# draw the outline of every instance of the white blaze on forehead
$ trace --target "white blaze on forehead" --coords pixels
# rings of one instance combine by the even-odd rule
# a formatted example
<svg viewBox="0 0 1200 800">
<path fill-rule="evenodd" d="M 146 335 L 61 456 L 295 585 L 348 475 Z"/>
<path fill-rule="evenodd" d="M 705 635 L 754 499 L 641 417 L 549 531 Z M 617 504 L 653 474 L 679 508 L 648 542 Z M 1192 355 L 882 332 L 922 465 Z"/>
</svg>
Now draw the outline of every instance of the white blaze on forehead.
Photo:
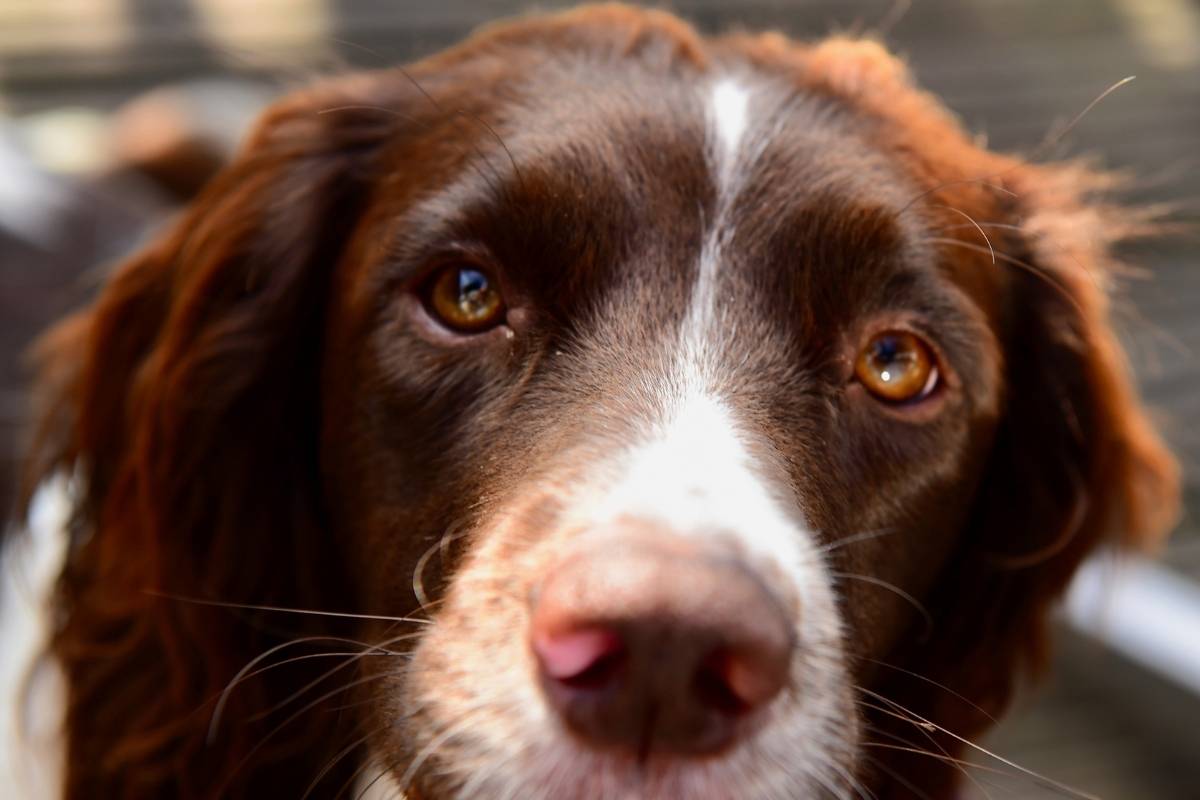
<svg viewBox="0 0 1200 800">
<path fill-rule="evenodd" d="M 740 430 L 726 404 L 707 393 L 689 394 L 650 438 L 628 451 L 616 465 L 619 478 L 587 512 L 590 525 L 601 529 L 629 518 L 651 521 L 675 535 L 724 536 L 740 543 L 748 555 L 771 560 L 795 577 L 804 561 L 799 539 L 808 537 L 790 499 L 778 496 L 784 490 L 771 486 L 754 460 L 744 433 Z"/>
<path fill-rule="evenodd" d="M 711 92 L 710 107 L 716 135 L 719 174 L 731 169 L 736 162 L 740 144 L 747 127 L 749 96 L 748 90 L 732 78 L 725 78 L 716 83 Z"/>
<path fill-rule="evenodd" d="M 685 347 L 692 355 L 706 349 L 705 337 L 712 331 L 718 313 L 716 298 L 719 266 L 723 259 L 724 246 L 732 231 L 730 209 L 738 193 L 745 167 L 757 157 L 759 145 L 752 144 L 750 118 L 752 93 L 746 84 L 732 77 L 722 77 L 709 87 L 705 99 L 708 131 L 707 156 L 716 192 L 715 204 L 702 247 L 697 279 L 685 329 Z"/>
<path fill-rule="evenodd" d="M 742 170 L 757 157 L 756 146 L 749 146 L 751 90 L 737 78 L 723 77 L 706 86 L 707 157 L 717 193 L 702 246 L 692 300 L 683 325 L 673 368 L 655 380 L 662 409 L 653 426 L 654 434 L 627 453 L 621 464 L 624 474 L 609 491 L 589 523 L 602 525 L 624 516 L 655 520 L 674 533 L 718 533 L 744 540 L 748 552 L 772 558 L 793 574 L 800 557 L 795 541 L 801 529 L 790 498 L 778 498 L 767 483 L 748 446 L 747 432 L 739 427 L 729 406 L 712 389 L 713 377 L 721 371 L 723 329 L 717 293 L 719 267 L 725 261 L 724 250 L 733 225 L 729 210 L 740 188 Z"/>
</svg>

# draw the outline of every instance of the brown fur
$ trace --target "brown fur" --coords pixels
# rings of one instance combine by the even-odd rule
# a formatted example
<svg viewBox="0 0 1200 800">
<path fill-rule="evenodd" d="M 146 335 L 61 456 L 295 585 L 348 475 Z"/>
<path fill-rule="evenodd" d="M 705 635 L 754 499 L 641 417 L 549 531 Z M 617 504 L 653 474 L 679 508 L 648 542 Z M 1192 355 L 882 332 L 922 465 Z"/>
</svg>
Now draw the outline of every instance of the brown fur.
<svg viewBox="0 0 1200 800">
<path fill-rule="evenodd" d="M 744 60 L 808 98 L 825 98 L 859 143 L 828 137 L 828 181 L 880 158 L 913 207 L 872 212 L 865 189 L 850 187 L 857 205 L 817 202 L 812 234 L 762 221 L 759 257 L 770 260 L 789 241 L 827 243 L 831 260 L 851 251 L 901 252 L 916 230 L 935 237 L 938 270 L 974 315 L 955 328 L 981 348 L 977 374 L 960 371 L 962 416 L 895 446 L 928 454 L 927 487 L 867 460 L 837 461 L 891 435 L 848 405 L 840 417 L 858 437 L 833 454 L 816 453 L 793 432 L 831 425 L 820 410 L 841 403 L 764 354 L 751 416 L 779 445 L 823 532 L 849 534 L 892 518 L 934 518 L 929 546 L 896 558 L 887 538 L 847 548 L 838 566 L 904 585 L 923 597 L 935 624 L 927 642 L 908 610 L 862 585 L 845 585 L 855 681 L 968 739 L 985 730 L 988 718 L 953 694 L 872 662 L 881 659 L 939 682 L 991 714 L 1002 712 L 1021 667 L 1041 663 L 1047 611 L 1083 558 L 1102 544 L 1152 548 L 1176 517 L 1177 469 L 1144 415 L 1108 319 L 1107 290 L 1116 272 L 1107 248 L 1129 232 L 1094 194 L 1104 183 L 1079 165 L 1034 165 L 979 149 L 934 99 L 913 87 L 903 67 L 874 42 L 836 39 L 805 47 L 773 35 L 705 41 L 667 14 L 607 6 L 496 27 L 409 69 L 343 78 L 285 99 L 270 110 L 240 156 L 157 242 L 117 270 L 96 302 L 52 332 L 41 345 L 45 413 L 28 486 L 61 469 L 79 479 L 68 561 L 58 586 L 53 652 L 69 684 L 67 797 L 300 797 L 313 782 L 330 796 L 353 775 L 361 747 L 318 774 L 338 752 L 392 717 L 331 710 L 360 696 L 338 692 L 264 739 L 301 701 L 255 721 L 327 669 L 321 658 L 277 668 L 236 688 L 212 743 L 206 741 L 214 700 L 246 662 L 293 637 L 342 635 L 380 641 L 397 627 L 210 607 L 180 597 L 372 614 L 407 614 L 417 605 L 407 585 L 422 555 L 456 519 L 468 520 L 456 552 L 488 552 L 501 576 L 539 562 L 517 541 L 478 541 L 483 519 L 502 508 L 520 518 L 525 532 L 552 528 L 553 503 L 515 500 L 567 449 L 580 459 L 604 442 L 581 443 L 566 418 L 607 419 L 618 433 L 631 408 L 619 391 L 628 366 L 601 354 L 610 343 L 645 340 L 640 324 L 668 327 L 679 317 L 669 300 L 687 284 L 648 269 L 628 282 L 628 298 L 666 297 L 656 320 L 570 338 L 605 311 L 585 302 L 613 283 L 612 265 L 647 251 L 694 262 L 698 228 L 669 210 L 709 191 L 685 158 L 636 149 L 645 131 L 669 131 L 674 81 L 730 61 Z M 394 265 L 421 259 L 437 215 L 497 180 L 519 195 L 513 206 L 558 210 L 520 223 L 476 215 L 452 237 L 485 239 L 501 261 L 525 260 L 541 314 L 514 343 L 496 342 L 468 357 L 410 343 L 383 298 L 410 285 Z M 878 797 L 907 797 L 913 783 L 931 797 L 949 797 L 957 771 L 936 759 L 871 750 L 856 768 Z M 541 95 L 588 74 L 587 64 L 629 90 L 612 100 L 614 117 L 661 91 L 663 108 L 593 141 L 584 108 L 566 96 L 557 107 Z M 427 585 L 453 587 L 437 633 L 468 639 L 505 615 L 503 597 L 461 597 L 495 577 L 458 580 L 450 557 L 430 566 Z M 822 292 L 815 268 L 786 279 L 812 288 L 796 319 L 828 353 L 841 345 L 827 333 L 855 313 Z M 992 264 L 979 237 L 952 208 L 978 221 L 1017 224 L 1018 230 L 989 229 L 992 245 L 1011 260 Z M 783 154 L 770 183 L 783 209 L 802 188 Z M 595 154 L 595 172 L 570 174 L 571 152 L 553 149 L 572 138 Z M 865 718 L 883 734 L 915 739 L 910 725 L 869 707 Z M 405 695 L 390 682 L 366 684 L 367 695 L 386 707 Z M 395 678 L 435 689 L 437 673 L 428 669 Z M 519 250 L 518 241 L 554 241 L 555 256 Z M 414 755 L 384 736 L 400 771 Z M 814 477 L 801 467 L 821 456 L 830 475 Z M 960 741 L 937 736 L 950 756 L 962 752 Z M 429 797 L 441 796 L 434 776 L 421 779 Z M 842 523 L 846 508 L 864 505 L 863 517 Z M 818 399 L 790 407 L 795 388 Z M 888 266 L 870 266 L 862 292 Z M 538 133 L 527 121 L 561 117 Z M 680 148 L 702 132 L 678 130 Z M 893 485 L 902 505 L 878 499 Z"/>
</svg>

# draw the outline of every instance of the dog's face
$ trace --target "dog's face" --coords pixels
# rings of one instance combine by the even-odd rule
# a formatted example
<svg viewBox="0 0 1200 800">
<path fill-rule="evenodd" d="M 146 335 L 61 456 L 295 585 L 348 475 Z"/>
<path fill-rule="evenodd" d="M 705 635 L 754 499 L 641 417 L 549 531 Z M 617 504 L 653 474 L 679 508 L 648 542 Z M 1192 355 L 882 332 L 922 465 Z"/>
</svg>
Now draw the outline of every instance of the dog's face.
<svg viewBox="0 0 1200 800">
<path fill-rule="evenodd" d="M 659 70 L 642 58 L 605 59 L 585 51 L 503 73 L 502 90 L 469 93 L 482 125 L 423 108 L 428 125 L 398 138 L 383 164 L 389 174 L 338 272 L 327 361 L 324 442 L 337 530 L 345 536 L 371 608 L 415 612 L 414 583 L 438 598 L 411 665 L 380 686 L 378 754 L 403 774 L 413 760 L 431 796 L 469 786 L 462 796 L 562 796 L 568 784 L 585 796 L 691 796 L 814 796 L 850 774 L 859 734 L 852 691 L 867 657 L 882 660 L 914 621 L 914 597 L 924 597 L 964 525 L 997 423 L 1004 388 L 995 296 L 1004 290 L 1002 271 L 946 259 L 935 243 L 945 223 L 918 202 L 927 185 L 874 143 L 853 106 L 807 92 L 731 51 L 708 65 Z M 733 696 L 705 697 L 706 677 Z"/>
<path fill-rule="evenodd" d="M 1035 647 L 1045 608 L 1086 553 L 1114 530 L 1134 541 L 1163 529 L 1175 496 L 1173 467 L 1139 412 L 1106 320 L 1103 242 L 1121 234 L 1103 208 L 1083 203 L 1089 177 L 1073 168 L 1037 168 L 979 150 L 877 45 L 839 40 L 806 49 L 772 36 L 706 42 L 664 15 L 609 8 L 502 27 L 412 69 L 341 81 L 278 106 L 234 169 L 183 222 L 170 256 L 132 265 L 109 307 L 138 294 L 172 298 L 157 353 L 136 374 L 144 394 L 158 369 L 181 411 L 153 416 L 149 463 L 182 440 L 237 427 L 186 463 L 260 476 L 265 497 L 319 505 L 314 536 L 358 609 L 371 615 L 428 616 L 419 627 L 382 619 L 365 622 L 357 637 L 407 657 L 361 660 L 362 730 L 370 757 L 414 797 L 845 797 L 862 790 L 944 792 L 954 767 L 907 768 L 899 751 L 921 746 L 925 719 L 971 737 L 1005 701 L 1016 665 Z M 262 371 L 188 404 L 237 349 L 251 350 Z M 202 503 L 181 467 L 155 499 L 190 508 Z M 213 521 L 268 519 L 270 508 L 251 497 L 212 512 Z M 284 456 L 312 468 L 270 471 Z M 192 346 L 213 357 L 171 360 Z M 273 401 L 257 399 L 273 375 Z"/>
<path fill-rule="evenodd" d="M 570 31 L 545 31 L 536 57 L 522 64 L 530 45 L 511 46 L 511 67 L 459 65 L 483 84 L 441 76 L 449 85 L 386 150 L 383 180 L 339 270 L 330 322 L 323 439 L 332 508 L 371 608 L 406 614 L 428 598 L 433 621 L 404 670 L 378 661 L 375 757 L 430 796 L 810 796 L 852 790 L 862 735 L 855 698 L 903 638 L 928 637 L 930 588 L 965 536 L 1008 391 L 1005 359 L 1016 289 L 1011 269 L 991 262 L 986 224 L 1009 219 L 1004 195 L 971 182 L 947 188 L 889 141 L 895 122 L 873 119 L 856 101 L 801 82 L 780 63 L 755 63 L 756 44 L 731 45 L 689 58 L 682 44 L 666 69 L 652 48 L 618 59 L 584 17 Z M 867 79 L 896 80 L 893 65 L 868 47 L 846 54 Z M 992 163 L 981 157 L 968 177 L 984 178 Z M 568 35 L 585 41 L 580 49 L 555 46 Z"/>
</svg>

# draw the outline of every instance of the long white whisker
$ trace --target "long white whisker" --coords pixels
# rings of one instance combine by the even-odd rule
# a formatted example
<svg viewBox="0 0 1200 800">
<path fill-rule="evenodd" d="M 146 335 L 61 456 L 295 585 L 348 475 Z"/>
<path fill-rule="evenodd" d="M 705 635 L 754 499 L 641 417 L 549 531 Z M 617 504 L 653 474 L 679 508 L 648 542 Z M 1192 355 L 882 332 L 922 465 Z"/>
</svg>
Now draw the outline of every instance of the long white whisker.
<svg viewBox="0 0 1200 800">
<path fill-rule="evenodd" d="M 218 697 L 210 722 L 206 740 L 210 746 L 215 740 L 216 733 L 225 707 L 234 688 L 247 678 L 253 668 L 270 656 L 284 649 L 302 644 L 316 642 L 333 642 L 341 644 L 351 644 L 360 645 L 361 643 L 354 640 L 342 637 L 324 636 L 311 636 L 287 641 L 272 647 L 250 661 L 238 671 Z"/>
<path fill-rule="evenodd" d="M 855 687 L 861 692 L 903 712 L 899 713 L 888 712 L 884 709 L 879 710 L 930 730 L 937 730 L 984 755 L 992 758 L 1048 786 L 1070 794 L 1083 800 L 1100 800 L 1100 798 L 1073 788 L 1033 771 L 999 755 L 929 720 L 882 695 L 862 687 Z"/>
<path fill-rule="evenodd" d="M 926 629 L 923 636 L 928 636 L 934 626 L 934 621 L 932 616 L 916 597 L 892 583 L 876 577 L 854 573 L 833 572 L 829 573 L 833 578 L 857 580 L 883 588 L 895 594 L 907 602 L 920 614 L 924 621 Z"/>
<path fill-rule="evenodd" d="M 974 227 L 983 238 L 990 254 L 992 263 L 996 264 L 996 254 L 989 237 L 982 227 L 973 217 L 957 208 L 943 204 L 939 204 L 933 207 L 941 208 L 957 214 L 966 219 L 970 225 Z"/>
<path fill-rule="evenodd" d="M 879 666 L 897 671 L 917 679 L 942 690 L 961 700 L 983 715 L 991 722 L 998 723 L 994 716 L 968 698 L 945 685 L 913 671 L 873 658 L 859 655 L 858 658 Z"/>
<path fill-rule="evenodd" d="M 815 549 L 819 553 L 827 553 L 835 551 L 843 547 L 897 533 L 899 529 L 891 528 L 863 532 L 843 537 Z"/>
<path fill-rule="evenodd" d="M 364 614 L 348 612 L 336 612 L 265 605 L 249 604 L 190 597 L 150 591 L 147 594 L 198 605 L 246 610 L 250 610 L 352 619 L 386 621 L 422 624 L 432 624 L 432 620 L 412 617 Z"/>
</svg>

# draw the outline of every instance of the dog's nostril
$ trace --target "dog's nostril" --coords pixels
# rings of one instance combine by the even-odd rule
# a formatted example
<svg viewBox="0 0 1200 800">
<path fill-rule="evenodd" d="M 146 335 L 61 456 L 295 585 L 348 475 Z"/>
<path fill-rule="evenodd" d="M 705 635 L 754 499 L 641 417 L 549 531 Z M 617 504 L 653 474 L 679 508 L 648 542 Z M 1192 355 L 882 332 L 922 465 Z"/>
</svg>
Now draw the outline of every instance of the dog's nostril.
<svg viewBox="0 0 1200 800">
<path fill-rule="evenodd" d="M 573 688 L 598 688 L 609 681 L 620 665 L 625 651 L 624 643 L 616 631 L 601 625 L 559 634 L 548 634 L 534 633 L 533 648 L 542 671 L 546 676 Z"/>
<path fill-rule="evenodd" d="M 749 710 L 749 706 L 733 689 L 728 679 L 728 671 L 722 663 L 723 659 L 714 657 L 702 663 L 697 671 L 693 681 L 693 689 L 699 702 L 704 706 L 715 711 L 732 716 L 739 715 Z"/>
<path fill-rule="evenodd" d="M 733 716 L 745 714 L 763 705 L 773 698 L 781 687 L 782 674 L 748 654 L 738 653 L 726 648 L 720 648 L 700 663 L 693 681 L 693 688 L 700 703 L 715 711 Z"/>
</svg>

